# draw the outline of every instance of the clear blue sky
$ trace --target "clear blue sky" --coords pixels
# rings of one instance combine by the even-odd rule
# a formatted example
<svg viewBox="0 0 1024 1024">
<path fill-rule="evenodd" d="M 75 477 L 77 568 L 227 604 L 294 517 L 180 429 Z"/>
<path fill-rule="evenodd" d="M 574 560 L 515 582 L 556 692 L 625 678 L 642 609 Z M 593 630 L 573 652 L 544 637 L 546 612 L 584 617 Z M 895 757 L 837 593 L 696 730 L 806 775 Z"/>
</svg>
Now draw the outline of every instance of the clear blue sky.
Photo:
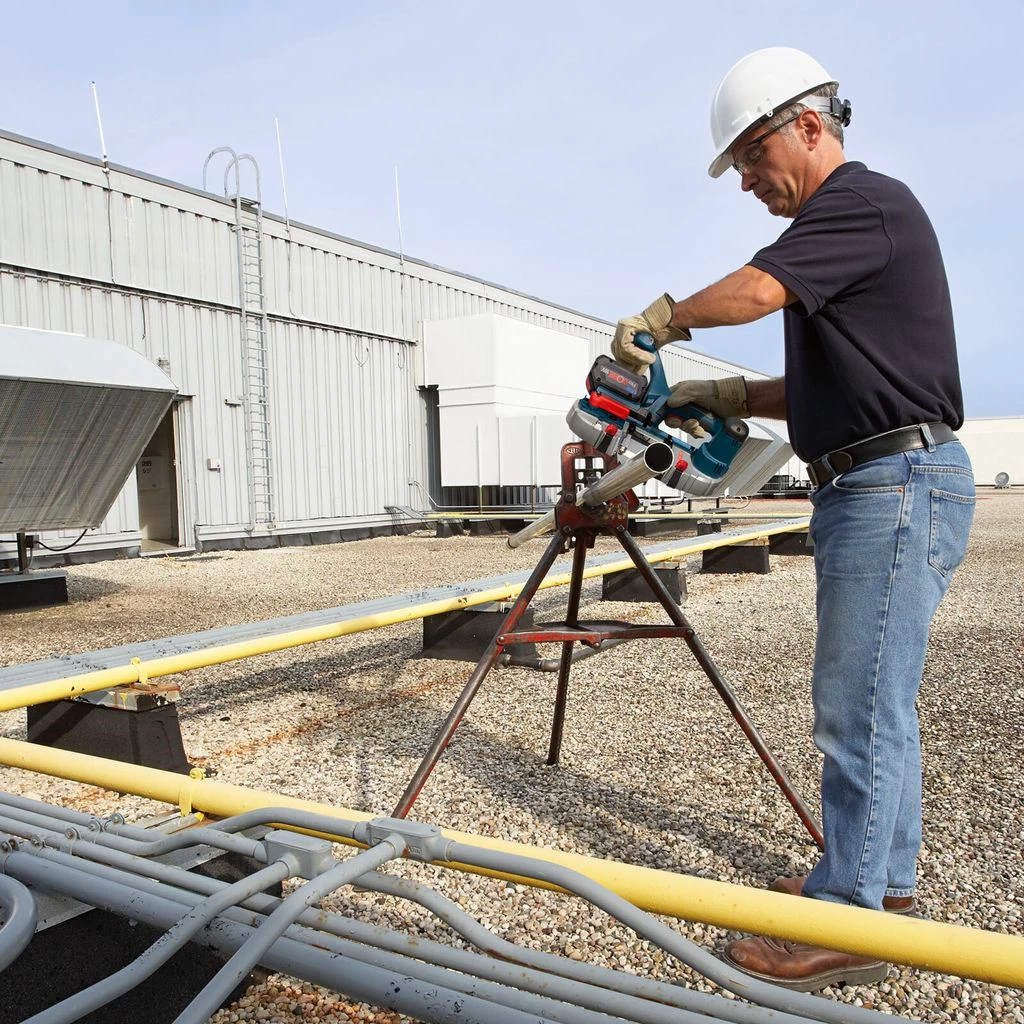
<svg viewBox="0 0 1024 1024">
<path fill-rule="evenodd" d="M 1024 4 L 1018 2 L 790 2 L 557 0 L 238 3 L 70 3 L 6 4 L 1 48 L 0 128 L 96 156 L 99 148 L 90 81 L 98 84 L 110 160 L 197 187 L 208 151 L 222 144 L 253 153 L 261 163 L 267 209 L 284 212 L 273 120 L 280 119 L 291 218 L 383 247 L 398 249 L 393 166 L 399 165 L 405 253 L 610 320 L 636 312 L 664 289 L 679 299 L 740 266 L 785 227 L 739 188 L 736 176 L 709 179 L 708 106 L 714 85 L 737 58 L 764 45 L 791 45 L 810 51 L 839 81 L 854 110 L 846 153 L 907 182 L 926 206 L 943 246 L 954 302 L 968 416 L 1024 415 L 1018 294 L 1024 234 L 1020 40 L 1024 35 Z M 695 348 L 768 372 L 782 371 L 781 316 L 744 327 L 697 332 Z"/>
</svg>

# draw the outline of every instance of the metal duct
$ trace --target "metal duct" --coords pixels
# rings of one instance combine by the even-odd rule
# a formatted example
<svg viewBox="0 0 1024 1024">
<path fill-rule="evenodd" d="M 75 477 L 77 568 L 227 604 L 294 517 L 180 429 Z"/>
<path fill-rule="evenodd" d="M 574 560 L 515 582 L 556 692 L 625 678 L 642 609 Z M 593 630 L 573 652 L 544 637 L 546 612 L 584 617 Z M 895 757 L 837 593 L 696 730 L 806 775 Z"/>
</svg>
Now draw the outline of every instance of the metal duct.
<svg viewBox="0 0 1024 1024">
<path fill-rule="evenodd" d="M 101 523 L 169 407 L 176 390 L 169 378 L 145 357 L 123 345 L 70 334 L 0 325 L 0 532 L 95 527 Z"/>
</svg>

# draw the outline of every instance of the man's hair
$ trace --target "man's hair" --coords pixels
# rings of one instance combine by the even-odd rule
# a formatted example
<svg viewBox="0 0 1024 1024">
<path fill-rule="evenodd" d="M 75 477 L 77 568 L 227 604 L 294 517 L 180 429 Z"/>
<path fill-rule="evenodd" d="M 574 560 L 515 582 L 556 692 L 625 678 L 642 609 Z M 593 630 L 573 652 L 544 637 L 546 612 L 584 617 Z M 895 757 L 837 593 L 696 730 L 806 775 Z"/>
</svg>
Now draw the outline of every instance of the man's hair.
<svg viewBox="0 0 1024 1024">
<path fill-rule="evenodd" d="M 797 101 L 778 111 L 761 126 L 761 132 L 768 131 L 785 122 L 790 118 L 794 118 L 809 108 L 807 104 Z M 830 114 L 818 112 L 825 128 L 842 146 L 844 142 L 843 127 L 839 120 Z M 838 87 L 835 83 L 828 83 L 808 95 L 830 98 L 837 95 Z"/>
</svg>

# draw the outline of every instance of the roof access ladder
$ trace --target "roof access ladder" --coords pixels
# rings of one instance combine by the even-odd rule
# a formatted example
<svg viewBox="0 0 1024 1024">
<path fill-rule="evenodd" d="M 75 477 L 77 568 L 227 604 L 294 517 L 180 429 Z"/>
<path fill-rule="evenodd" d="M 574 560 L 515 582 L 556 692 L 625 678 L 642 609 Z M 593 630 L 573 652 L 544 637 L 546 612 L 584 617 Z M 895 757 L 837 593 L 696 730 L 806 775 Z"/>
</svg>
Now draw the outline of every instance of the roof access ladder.
<svg viewBox="0 0 1024 1024">
<path fill-rule="evenodd" d="M 228 146 L 210 152 L 204 167 L 203 183 L 206 190 L 206 170 L 211 158 L 220 153 L 227 153 L 231 158 L 224 172 L 224 195 L 234 203 L 241 335 L 243 394 L 250 531 L 276 526 L 270 408 L 268 334 L 263 249 L 263 222 L 260 174 L 256 159 L 249 154 L 237 154 Z M 240 167 L 244 161 L 252 165 L 255 181 L 255 198 L 242 195 Z M 234 193 L 229 192 L 229 182 L 233 171 Z"/>
</svg>

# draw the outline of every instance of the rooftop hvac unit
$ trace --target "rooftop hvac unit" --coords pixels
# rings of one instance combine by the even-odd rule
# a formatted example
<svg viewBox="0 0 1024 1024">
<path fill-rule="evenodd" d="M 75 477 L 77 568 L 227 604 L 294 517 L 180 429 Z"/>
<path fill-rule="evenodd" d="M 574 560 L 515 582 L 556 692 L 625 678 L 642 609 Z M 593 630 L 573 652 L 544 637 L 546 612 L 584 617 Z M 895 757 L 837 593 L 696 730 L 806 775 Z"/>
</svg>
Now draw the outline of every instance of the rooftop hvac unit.
<svg viewBox="0 0 1024 1024">
<path fill-rule="evenodd" d="M 70 334 L 0 325 L 0 533 L 94 527 L 102 522 L 177 392 L 169 378 L 145 357 L 123 345 Z"/>
</svg>

